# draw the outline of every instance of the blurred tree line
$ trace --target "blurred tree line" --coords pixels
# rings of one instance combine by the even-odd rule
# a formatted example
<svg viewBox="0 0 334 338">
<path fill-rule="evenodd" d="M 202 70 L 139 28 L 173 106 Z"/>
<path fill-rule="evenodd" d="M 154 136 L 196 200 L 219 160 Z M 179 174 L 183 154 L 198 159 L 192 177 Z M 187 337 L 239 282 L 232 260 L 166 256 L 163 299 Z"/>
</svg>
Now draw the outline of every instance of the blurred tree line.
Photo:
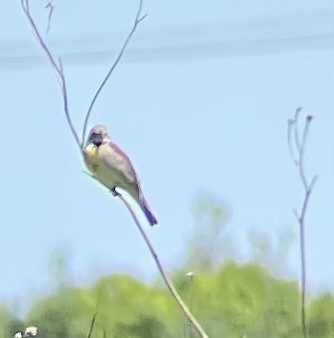
<svg viewBox="0 0 334 338">
<path fill-rule="evenodd" d="M 300 292 L 297 281 L 290 281 L 278 276 L 270 270 L 268 260 L 256 259 L 262 256 L 270 257 L 270 247 L 263 238 L 252 235 L 251 242 L 256 244 L 256 251 L 252 262 L 240 264 L 233 257 L 233 248 L 229 246 L 228 234 L 225 230 L 226 212 L 219 202 L 212 198 L 205 197 L 197 201 L 194 212 L 197 230 L 188 243 L 187 256 L 184 266 L 193 267 L 194 274 L 180 268 L 173 273 L 173 280 L 181 295 L 211 338 L 289 337 L 294 338 L 301 337 L 300 322 Z M 128 275 L 119 275 L 113 274 L 100 278 L 92 287 L 74 287 L 61 282 L 54 293 L 41 299 L 32 306 L 24 321 L 19 320 L 5 307 L 0 307 L 0 337 L 13 337 L 14 333 L 29 325 L 38 326 L 39 336 L 44 338 L 87 338 L 94 314 L 96 314 L 95 322 L 91 338 L 148 338 L 197 337 L 190 325 L 184 319 L 179 309 L 161 282 L 147 284 Z M 334 294 L 327 293 L 309 298 L 307 312 L 309 337 L 326 338 L 334 337 Z M 59 262 L 60 270 L 64 269 L 64 262 Z"/>
</svg>

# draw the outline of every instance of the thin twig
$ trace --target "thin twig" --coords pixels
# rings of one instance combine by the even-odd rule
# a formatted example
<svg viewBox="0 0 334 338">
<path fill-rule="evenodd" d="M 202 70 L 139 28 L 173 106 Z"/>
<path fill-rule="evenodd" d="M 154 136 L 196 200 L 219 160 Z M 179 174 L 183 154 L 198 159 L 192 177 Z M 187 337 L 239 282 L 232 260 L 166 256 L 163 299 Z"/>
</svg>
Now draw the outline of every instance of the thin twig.
<svg viewBox="0 0 334 338">
<path fill-rule="evenodd" d="M 117 197 L 124 203 L 131 215 L 148 248 L 166 285 L 172 297 L 175 299 L 181 310 L 186 317 L 191 323 L 201 338 L 208 338 L 208 336 L 204 330 L 186 305 L 178 293 L 173 284 L 165 272 L 163 267 L 154 248 L 146 234 L 138 219 L 129 203 L 124 198 L 119 192 L 115 191 Z M 99 182 L 94 176 L 87 172 L 83 171 L 87 175 L 98 182 Z"/>
<path fill-rule="evenodd" d="M 307 121 L 306 120 L 305 124 L 302 141 L 301 145 L 299 149 L 299 172 L 305 191 L 307 194 L 308 186 L 308 185 L 304 170 L 304 152 L 307 136 L 309 128 L 309 122 Z M 297 125 L 296 128 L 294 129 L 297 129 Z"/>
<path fill-rule="evenodd" d="M 81 147 L 83 147 L 85 141 L 87 128 L 89 119 L 93 108 L 96 101 L 99 95 L 115 69 L 122 57 L 126 48 L 132 37 L 137 28 L 138 24 L 146 18 L 147 14 L 141 16 L 141 13 L 143 4 L 143 0 L 139 0 L 139 4 L 136 16 L 131 30 L 124 42 L 122 48 L 121 48 L 117 57 L 104 79 L 97 90 L 91 102 L 85 117 L 83 128 L 82 136 L 82 140 Z"/>
<path fill-rule="evenodd" d="M 191 312 L 193 309 L 193 293 L 194 277 L 195 277 L 194 273 L 190 272 L 189 272 L 184 276 L 186 276 L 188 285 L 187 291 L 188 295 L 188 307 Z M 188 322 L 186 326 L 185 324 L 185 329 L 184 336 L 187 337 L 193 337 L 193 332 L 192 327 L 188 325 Z"/>
<path fill-rule="evenodd" d="M 307 338 L 307 332 L 305 308 L 306 282 L 306 259 L 305 236 L 305 218 L 310 196 L 312 192 L 318 176 L 314 176 L 309 185 L 308 184 L 304 168 L 304 154 L 306 142 L 310 124 L 313 119 L 313 115 L 307 115 L 306 117 L 302 140 L 299 140 L 298 127 L 298 122 L 299 114 L 302 108 L 298 108 L 295 113 L 295 118 L 288 121 L 288 143 L 290 154 L 294 162 L 298 167 L 301 181 L 305 190 L 304 199 L 300 215 L 295 208 L 294 213 L 299 224 L 300 244 L 301 273 L 301 322 L 303 337 Z M 297 149 L 297 156 L 294 155 L 293 148 L 291 142 L 291 128 L 294 128 L 295 146 Z"/>
<path fill-rule="evenodd" d="M 54 9 L 55 9 L 55 1 L 49 1 L 47 5 L 45 7 L 47 10 L 49 7 L 48 23 L 46 32 L 46 36 L 47 36 L 50 30 L 51 26 L 51 21 Z"/>
<path fill-rule="evenodd" d="M 61 63 L 58 67 L 56 60 L 50 51 L 46 43 L 42 37 L 32 16 L 30 12 L 29 0 L 21 0 L 22 9 L 26 16 L 32 28 L 38 43 L 42 49 L 45 53 L 51 65 L 55 72 L 60 86 L 63 99 L 63 105 L 66 119 L 69 127 L 77 145 L 81 150 L 81 143 L 72 122 L 69 110 L 68 103 L 68 98 L 65 77 Z"/>
<path fill-rule="evenodd" d="M 295 130 L 294 128 L 295 144 L 296 146 L 298 151 L 300 151 L 301 147 L 299 138 L 298 125 L 299 115 L 302 110 L 302 107 L 300 107 L 296 109 L 295 114 L 294 121 L 295 119 Z"/>
<path fill-rule="evenodd" d="M 289 119 L 288 122 L 287 134 L 288 144 L 289 151 L 292 158 L 294 162 L 294 164 L 298 166 L 298 161 L 295 154 L 294 153 L 292 142 L 292 135 L 291 137 L 292 131 L 293 126 L 294 128 L 295 120 L 293 119 Z"/>
</svg>

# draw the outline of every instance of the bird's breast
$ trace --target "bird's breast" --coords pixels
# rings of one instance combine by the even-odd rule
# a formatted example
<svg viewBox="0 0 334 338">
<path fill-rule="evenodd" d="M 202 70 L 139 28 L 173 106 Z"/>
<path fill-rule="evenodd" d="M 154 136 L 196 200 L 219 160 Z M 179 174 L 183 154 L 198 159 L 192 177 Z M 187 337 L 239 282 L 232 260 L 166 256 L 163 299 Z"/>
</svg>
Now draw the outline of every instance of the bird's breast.
<svg viewBox="0 0 334 338">
<path fill-rule="evenodd" d="M 105 157 L 105 150 L 103 146 L 99 147 L 99 148 L 93 145 L 88 145 L 85 149 L 85 161 L 88 168 L 90 170 L 97 180 L 111 190 L 115 186 L 119 186 L 119 180 L 120 180 L 118 171 L 112 170 L 112 167 L 108 166 L 106 161 L 104 157 Z"/>
</svg>

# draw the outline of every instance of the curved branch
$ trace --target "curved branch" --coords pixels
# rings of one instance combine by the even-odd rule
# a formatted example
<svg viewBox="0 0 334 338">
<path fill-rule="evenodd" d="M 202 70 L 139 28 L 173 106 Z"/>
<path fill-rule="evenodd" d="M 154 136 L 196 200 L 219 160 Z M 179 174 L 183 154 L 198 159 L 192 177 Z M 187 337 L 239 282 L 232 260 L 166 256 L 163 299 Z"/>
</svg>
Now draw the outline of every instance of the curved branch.
<svg viewBox="0 0 334 338">
<path fill-rule="evenodd" d="M 129 211 L 134 221 L 146 244 L 152 256 L 163 279 L 166 285 L 172 296 L 176 301 L 186 317 L 191 323 L 201 338 L 208 338 L 208 336 L 204 330 L 186 305 L 178 293 L 173 284 L 165 272 L 161 264 L 157 254 L 154 248 L 139 221 L 129 203 L 125 200 L 121 194 L 117 192 L 117 195 L 120 199 L 125 205 Z"/>
<path fill-rule="evenodd" d="M 83 128 L 81 148 L 83 148 L 86 136 L 88 122 L 93 108 L 96 101 L 99 95 L 109 79 L 122 57 L 139 23 L 146 18 L 147 14 L 141 16 L 141 13 L 143 4 L 143 0 L 139 0 L 139 4 L 136 16 L 131 30 L 124 42 L 122 47 L 116 59 L 96 92 L 91 102 L 85 117 Z"/>
<path fill-rule="evenodd" d="M 292 132 L 292 128 L 296 128 L 295 122 L 297 122 L 293 119 L 289 119 L 288 122 L 287 134 L 288 146 L 291 158 L 293 159 L 294 163 L 294 164 L 298 166 L 298 161 L 294 153 L 292 142 L 292 138 L 291 136 Z"/>
<path fill-rule="evenodd" d="M 295 114 L 294 120 L 295 122 L 294 137 L 295 135 L 295 144 L 298 151 L 302 150 L 301 149 L 300 140 L 299 141 L 298 124 L 299 114 L 302 110 L 302 107 L 300 107 L 296 109 Z"/>
<path fill-rule="evenodd" d="M 305 191 L 307 194 L 308 189 L 308 185 L 304 170 L 304 153 L 306 142 L 308 132 L 309 128 L 309 123 L 306 119 L 306 123 L 305 125 L 303 134 L 302 143 L 300 147 L 299 148 L 299 171 L 302 182 L 304 186 Z"/>
<path fill-rule="evenodd" d="M 59 58 L 59 66 L 49 49 L 46 43 L 42 37 L 32 16 L 30 12 L 29 0 L 21 0 L 21 5 L 24 12 L 32 28 L 38 43 L 47 56 L 48 60 L 55 72 L 57 77 L 58 83 L 59 83 L 63 99 L 64 110 L 66 119 L 69 127 L 74 138 L 79 148 L 81 149 L 81 144 L 78 136 L 72 122 L 69 110 L 68 103 L 68 97 L 67 93 L 65 76 L 63 70 L 62 64 Z"/>
<path fill-rule="evenodd" d="M 119 198 L 124 204 L 127 208 L 131 215 L 148 248 L 166 285 L 171 295 L 175 300 L 181 309 L 181 310 L 186 317 L 191 323 L 201 338 L 208 338 L 208 336 L 204 330 L 196 319 L 191 312 L 178 293 L 173 284 L 165 272 L 163 267 L 154 248 L 146 234 L 138 219 L 129 203 L 124 198 L 119 192 L 115 191 L 115 196 L 119 197 Z M 82 172 L 87 175 L 98 182 L 99 182 L 95 177 L 95 176 L 86 171 Z"/>
</svg>

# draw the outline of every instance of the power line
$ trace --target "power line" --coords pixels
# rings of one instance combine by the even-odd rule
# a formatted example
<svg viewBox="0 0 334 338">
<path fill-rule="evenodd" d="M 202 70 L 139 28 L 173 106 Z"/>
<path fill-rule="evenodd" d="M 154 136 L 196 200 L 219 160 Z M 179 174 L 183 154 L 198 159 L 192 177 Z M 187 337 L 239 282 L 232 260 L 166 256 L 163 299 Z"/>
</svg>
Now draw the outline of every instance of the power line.
<svg viewBox="0 0 334 338">
<path fill-rule="evenodd" d="M 149 62 L 162 61 L 167 62 L 185 59 L 192 60 L 210 58 L 216 58 L 235 57 L 257 55 L 272 53 L 279 53 L 294 52 L 312 50 L 328 50 L 334 48 L 334 34 L 319 34 L 286 38 L 264 39 L 255 39 L 224 41 L 215 41 L 185 42 L 177 44 L 172 44 L 168 46 L 162 46 L 129 48 L 124 57 L 123 62 Z M 79 66 L 86 65 L 109 64 L 118 51 L 116 50 L 96 50 L 94 51 L 66 52 L 59 54 L 66 65 Z M 0 56 L 0 69 L 31 69 L 44 67 L 47 65 L 42 56 L 43 55 L 30 55 L 18 56 L 13 55 L 5 56 Z"/>
</svg>

